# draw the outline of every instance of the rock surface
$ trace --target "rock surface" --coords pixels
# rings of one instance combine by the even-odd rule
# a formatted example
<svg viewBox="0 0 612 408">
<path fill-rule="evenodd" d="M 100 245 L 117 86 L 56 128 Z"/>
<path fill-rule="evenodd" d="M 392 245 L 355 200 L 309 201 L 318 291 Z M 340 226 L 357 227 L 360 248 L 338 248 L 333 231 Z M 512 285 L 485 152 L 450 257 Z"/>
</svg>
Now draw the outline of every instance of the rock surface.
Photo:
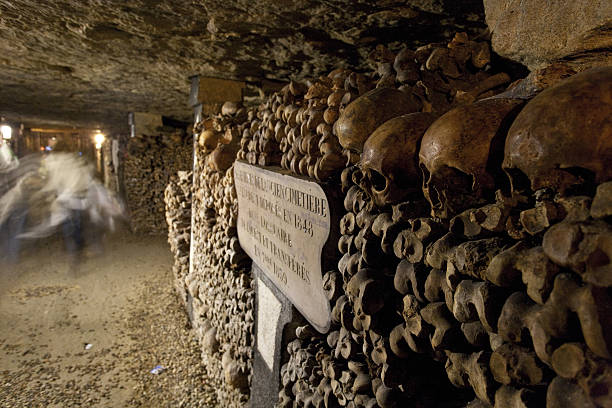
<svg viewBox="0 0 612 408">
<path fill-rule="evenodd" d="M 495 52 L 505 57 L 524 64 L 531 70 L 543 67 L 555 61 L 562 59 L 579 63 L 608 65 L 612 63 L 612 36 L 610 32 L 612 28 L 612 3 L 608 0 L 595 0 L 573 1 L 556 0 L 544 2 L 537 0 L 484 0 L 486 20 L 492 34 L 492 46 Z"/>
<path fill-rule="evenodd" d="M 191 119 L 191 110 L 187 105 L 190 75 L 198 74 L 259 83 L 264 79 L 284 81 L 293 78 L 313 78 L 339 65 L 360 69 L 366 69 L 366 56 L 378 42 L 397 49 L 401 43 L 414 47 L 425 43 L 447 40 L 457 31 L 466 31 L 473 36 L 485 28 L 481 1 L 414 0 L 404 1 L 303 0 L 299 2 L 259 0 L 243 0 L 176 2 L 165 0 L 61 0 L 50 2 L 16 0 L 0 2 L 0 48 L 4 57 L 0 60 L 0 114 L 15 120 L 88 126 L 110 126 L 127 122 L 127 111 L 151 112 L 185 120 Z"/>
</svg>

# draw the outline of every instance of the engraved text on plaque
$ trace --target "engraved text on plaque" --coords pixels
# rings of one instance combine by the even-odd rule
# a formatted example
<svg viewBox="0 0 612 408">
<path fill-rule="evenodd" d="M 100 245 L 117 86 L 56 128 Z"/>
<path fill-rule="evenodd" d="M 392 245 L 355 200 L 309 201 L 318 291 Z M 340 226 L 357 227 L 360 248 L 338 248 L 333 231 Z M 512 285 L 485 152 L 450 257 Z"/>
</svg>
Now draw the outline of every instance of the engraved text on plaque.
<svg viewBox="0 0 612 408">
<path fill-rule="evenodd" d="M 316 329 L 324 333 L 330 328 L 330 304 L 324 292 L 321 265 L 321 254 L 330 232 L 330 210 L 327 198 L 322 188 L 314 182 L 236 161 L 234 165 L 235 184 L 238 197 L 238 238 L 243 249 Z"/>
</svg>

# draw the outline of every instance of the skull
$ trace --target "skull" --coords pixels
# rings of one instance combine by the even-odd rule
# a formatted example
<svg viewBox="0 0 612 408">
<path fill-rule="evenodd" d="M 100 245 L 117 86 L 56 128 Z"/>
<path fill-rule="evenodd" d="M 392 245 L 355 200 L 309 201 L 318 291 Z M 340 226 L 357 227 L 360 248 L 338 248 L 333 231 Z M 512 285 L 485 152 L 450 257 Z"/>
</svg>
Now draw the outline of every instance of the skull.
<svg viewBox="0 0 612 408">
<path fill-rule="evenodd" d="M 360 164 L 366 183 L 368 193 L 377 205 L 382 206 L 399 202 L 415 191 L 420 192 L 420 176 L 418 168 L 418 150 L 420 141 L 428 127 L 433 123 L 435 117 L 429 113 L 411 113 L 388 120 L 376 129 L 365 142 Z"/>
<path fill-rule="evenodd" d="M 420 79 L 418 72 L 419 70 L 419 66 L 416 62 L 416 56 L 413 51 L 406 47 L 399 52 L 396 57 L 393 66 L 397 74 L 397 81 L 404 83 L 408 82 L 413 83 Z"/>
<path fill-rule="evenodd" d="M 212 119 L 209 119 L 198 122 L 194 127 L 194 133 L 198 134 L 197 139 L 199 145 L 203 150 L 205 154 L 215 149 L 219 143 L 222 137 L 221 133 L 213 128 L 213 123 Z"/>
<path fill-rule="evenodd" d="M 365 141 L 376 128 L 388 120 L 395 117 L 405 114 L 418 111 L 419 107 L 417 103 L 411 99 L 408 94 L 393 88 L 382 87 L 374 89 L 364 94 L 349 104 L 344 110 L 334 125 L 334 132 L 338 138 L 342 147 L 356 152 L 361 153 Z"/>
<path fill-rule="evenodd" d="M 505 134 L 524 101 L 514 99 L 485 99 L 469 105 L 464 105 L 453 109 L 442 116 L 432 124 L 423 137 L 419 154 L 420 166 L 423 173 L 423 191 L 432 208 L 432 217 L 449 218 L 466 209 L 483 204 L 486 199 L 492 198 L 496 179 L 504 179 L 501 167 Z"/>
<path fill-rule="evenodd" d="M 556 85 L 543 91 L 528 103 L 510 128 L 505 145 L 504 169 L 510 178 L 513 190 L 518 191 L 530 187 L 534 191 L 544 188 L 549 188 L 563 194 L 570 188 L 587 183 L 596 184 L 612 179 L 612 67 L 602 67 L 588 70 L 560 82 Z"/>
<path fill-rule="evenodd" d="M 219 143 L 215 149 L 206 158 L 208 166 L 214 170 L 223 172 L 231 167 L 236 159 L 237 154 L 240 149 L 240 137 L 234 137 L 226 143 Z"/>
<path fill-rule="evenodd" d="M 233 115 L 237 112 L 240 107 L 240 104 L 236 102 L 227 101 L 222 105 L 221 110 L 221 114 L 225 116 L 228 116 Z"/>
</svg>

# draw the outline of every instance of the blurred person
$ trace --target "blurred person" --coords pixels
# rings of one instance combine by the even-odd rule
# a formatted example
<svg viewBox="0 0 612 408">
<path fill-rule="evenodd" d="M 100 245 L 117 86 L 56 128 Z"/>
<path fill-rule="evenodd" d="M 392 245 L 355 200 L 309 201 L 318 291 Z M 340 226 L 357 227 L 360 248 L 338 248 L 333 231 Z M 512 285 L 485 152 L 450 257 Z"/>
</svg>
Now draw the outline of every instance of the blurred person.
<svg viewBox="0 0 612 408">
<path fill-rule="evenodd" d="M 0 206 L 0 263 L 14 263 L 18 258 L 20 247 L 20 240 L 18 237 L 22 230 L 24 225 L 27 211 L 27 207 L 20 201 L 11 201 L 10 211 L 2 211 Z M 0 139 L 0 200 L 6 197 L 9 199 L 8 194 L 15 186 L 18 180 L 17 176 L 19 164 L 19 159 L 14 155 L 7 141 Z"/>
<path fill-rule="evenodd" d="M 19 161 L 12 151 L 8 143 L 4 140 L 0 138 L 0 174 L 5 174 L 17 168 L 19 164 Z"/>
<path fill-rule="evenodd" d="M 51 153 L 26 160 L 27 166 L 20 170 L 18 180 L 15 187 L 11 189 L 7 195 L 0 198 L 0 221 L 21 205 L 28 205 L 33 223 L 29 222 L 25 232 L 16 237 L 32 239 L 47 237 L 61 230 L 64 240 L 64 244 L 73 265 L 77 264 L 81 258 L 86 245 L 86 227 L 97 250 L 101 252 L 100 235 L 107 229 L 114 229 L 116 219 L 124 216 L 123 206 L 95 179 L 93 167 L 75 153 L 68 153 L 65 145 L 59 142 Z"/>
<path fill-rule="evenodd" d="M 43 159 L 43 171 L 45 171 L 45 182 L 42 191 L 56 195 L 51 211 L 61 224 L 65 247 L 72 261 L 77 262 L 81 256 L 84 248 L 83 221 L 83 213 L 87 207 L 86 197 L 88 188 L 93 181 L 93 171 L 83 159 L 68 151 L 68 146 L 62 140 L 55 145 L 52 153 Z"/>
</svg>

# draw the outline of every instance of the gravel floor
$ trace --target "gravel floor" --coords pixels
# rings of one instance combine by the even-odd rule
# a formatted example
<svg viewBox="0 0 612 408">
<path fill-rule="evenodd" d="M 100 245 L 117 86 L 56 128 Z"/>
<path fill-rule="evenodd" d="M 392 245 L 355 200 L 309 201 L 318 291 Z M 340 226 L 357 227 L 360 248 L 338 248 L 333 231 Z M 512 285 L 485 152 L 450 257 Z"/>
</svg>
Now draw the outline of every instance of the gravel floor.
<svg viewBox="0 0 612 408">
<path fill-rule="evenodd" d="M 205 367 L 200 364 L 200 351 L 172 285 L 171 255 L 163 237 L 139 237 L 123 232 L 107 239 L 106 250 L 102 255 L 89 256 L 75 269 L 71 268 L 62 250 L 61 239 L 50 239 L 25 249 L 20 263 L 13 267 L 0 264 L 0 407 L 216 407 L 215 391 L 208 383 Z M 157 375 L 149 371 L 160 364 L 164 369 Z"/>
</svg>

